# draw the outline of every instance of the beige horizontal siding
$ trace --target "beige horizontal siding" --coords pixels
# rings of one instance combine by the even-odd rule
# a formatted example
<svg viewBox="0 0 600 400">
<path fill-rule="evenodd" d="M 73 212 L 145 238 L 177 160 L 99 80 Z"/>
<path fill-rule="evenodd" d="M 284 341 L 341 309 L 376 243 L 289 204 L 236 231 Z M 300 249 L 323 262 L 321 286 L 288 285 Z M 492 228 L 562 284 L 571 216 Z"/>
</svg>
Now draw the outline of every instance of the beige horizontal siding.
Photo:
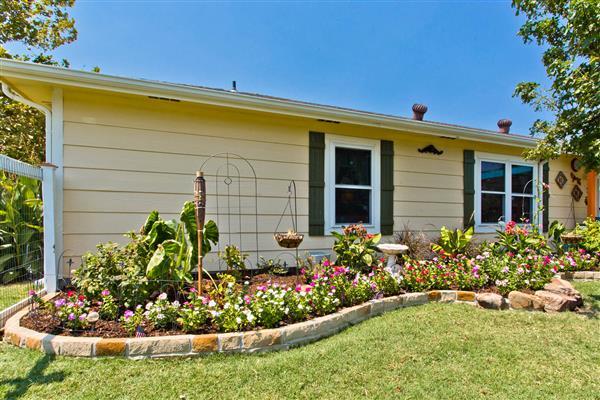
<svg viewBox="0 0 600 400">
<path fill-rule="evenodd" d="M 462 227 L 463 221 L 463 149 L 519 155 L 519 149 L 418 135 L 410 135 L 382 129 L 351 126 L 346 124 L 326 124 L 306 119 L 265 115 L 183 103 L 175 103 L 130 96 L 109 96 L 66 91 L 64 117 L 64 222 L 65 262 L 70 258 L 78 259 L 82 254 L 93 249 L 97 243 L 108 241 L 124 242 L 123 232 L 138 229 L 150 211 L 156 209 L 166 218 L 177 218 L 184 202 L 192 199 L 194 173 L 211 154 L 226 152 L 237 153 L 249 160 L 256 174 L 257 193 L 248 166 L 236 161 L 242 177 L 240 194 L 236 185 L 230 185 L 233 214 L 242 214 L 243 244 L 254 242 L 254 230 L 258 232 L 260 255 L 272 257 L 287 251 L 278 247 L 272 236 L 287 200 L 289 180 L 294 179 L 297 185 L 299 232 L 306 233 L 308 229 L 308 130 L 315 130 L 334 134 L 394 140 L 394 230 L 401 230 L 405 226 L 435 236 L 441 226 Z M 225 162 L 219 157 L 206 166 L 209 218 L 217 218 L 217 205 L 225 208 L 227 198 L 223 195 L 217 201 L 216 192 L 224 194 L 227 186 L 216 175 L 216 169 Z M 330 249 L 333 238 L 306 236 L 299 253 L 309 250 L 320 251 Z M 565 190 L 552 194 L 551 215 L 563 218 L 570 203 Z M 433 143 L 443 155 L 424 154 L 417 150 Z M 220 214 L 219 223 L 222 232 L 226 232 L 229 220 Z M 291 224 L 286 215 L 279 230 L 287 230 Z M 258 209 L 258 226 L 255 226 L 254 208 Z M 255 257 L 255 245 L 245 248 Z M 232 218 L 232 226 L 238 226 L 238 219 Z M 575 208 L 578 213 L 581 207 L 578 203 Z"/>
</svg>

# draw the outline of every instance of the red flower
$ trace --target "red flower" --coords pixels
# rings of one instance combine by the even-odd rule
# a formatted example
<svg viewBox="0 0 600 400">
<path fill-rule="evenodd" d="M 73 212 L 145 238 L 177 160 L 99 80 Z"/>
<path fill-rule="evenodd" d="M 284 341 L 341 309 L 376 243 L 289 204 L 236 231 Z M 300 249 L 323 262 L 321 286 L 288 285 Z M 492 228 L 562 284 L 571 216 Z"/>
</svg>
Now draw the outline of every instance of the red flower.
<svg viewBox="0 0 600 400">
<path fill-rule="evenodd" d="M 72 297 L 74 295 L 74 291 L 70 290 L 67 292 L 67 297 Z"/>
<path fill-rule="evenodd" d="M 78 300 L 83 301 L 85 300 L 85 296 L 83 295 L 79 295 L 78 298 Z"/>
</svg>

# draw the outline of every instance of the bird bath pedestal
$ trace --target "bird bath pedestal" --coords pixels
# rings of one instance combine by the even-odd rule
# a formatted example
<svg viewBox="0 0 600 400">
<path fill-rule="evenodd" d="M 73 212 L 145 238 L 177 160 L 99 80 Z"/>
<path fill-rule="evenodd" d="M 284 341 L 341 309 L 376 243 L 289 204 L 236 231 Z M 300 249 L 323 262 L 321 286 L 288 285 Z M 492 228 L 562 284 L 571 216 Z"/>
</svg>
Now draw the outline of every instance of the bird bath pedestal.
<svg viewBox="0 0 600 400">
<path fill-rule="evenodd" d="M 377 246 L 377 247 L 380 252 L 384 253 L 387 257 L 387 264 L 386 268 L 393 274 L 399 274 L 402 268 L 398 263 L 398 256 L 407 252 L 409 248 L 405 245 L 399 244 L 381 244 Z"/>
</svg>

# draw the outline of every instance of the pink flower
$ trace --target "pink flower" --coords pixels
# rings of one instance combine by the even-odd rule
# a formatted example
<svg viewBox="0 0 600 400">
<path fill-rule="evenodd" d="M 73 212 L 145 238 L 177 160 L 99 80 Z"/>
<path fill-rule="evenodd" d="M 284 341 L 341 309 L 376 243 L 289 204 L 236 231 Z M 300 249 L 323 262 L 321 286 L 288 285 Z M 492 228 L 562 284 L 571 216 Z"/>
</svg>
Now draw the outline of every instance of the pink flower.
<svg viewBox="0 0 600 400">
<path fill-rule="evenodd" d="M 547 255 L 546 255 L 543 260 L 543 265 L 547 265 L 551 262 L 551 258 Z"/>
<path fill-rule="evenodd" d="M 75 318 L 76 318 L 74 313 L 70 313 L 68 316 L 68 320 L 73 321 L 71 320 L 75 320 Z"/>
<path fill-rule="evenodd" d="M 36 296 L 37 294 L 35 290 L 29 290 L 28 293 L 29 296 Z"/>
<path fill-rule="evenodd" d="M 126 310 L 124 313 L 124 318 L 127 320 L 133 316 L 134 314 L 134 312 L 130 310 Z"/>
<path fill-rule="evenodd" d="M 324 267 L 329 267 L 331 265 L 330 262 L 331 261 L 325 260 L 324 260 L 322 264 L 323 264 Z"/>
<path fill-rule="evenodd" d="M 105 290 L 102 290 L 101 294 L 102 296 L 106 296 L 110 295 L 110 291 L 107 289 L 103 289 Z"/>
</svg>

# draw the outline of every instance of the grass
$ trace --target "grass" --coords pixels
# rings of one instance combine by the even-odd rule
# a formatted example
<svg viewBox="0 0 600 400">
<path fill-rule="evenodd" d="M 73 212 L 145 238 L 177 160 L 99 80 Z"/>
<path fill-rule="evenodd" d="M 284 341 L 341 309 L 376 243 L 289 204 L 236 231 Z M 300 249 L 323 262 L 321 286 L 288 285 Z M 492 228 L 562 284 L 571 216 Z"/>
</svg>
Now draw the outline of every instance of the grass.
<svg viewBox="0 0 600 400">
<path fill-rule="evenodd" d="M 53 358 L 36 352 L 0 344 L 0 397 L 30 399 L 179 399 L 182 395 L 186 399 L 277 399 L 432 398 L 541 399 L 545 398 L 600 399 L 600 320 L 596 312 L 600 311 L 600 283 L 582 283 L 577 286 L 597 309 L 585 315 L 532 313 L 512 311 L 488 311 L 466 305 L 434 304 L 402 309 L 374 318 L 327 339 L 291 351 L 249 355 L 213 355 L 200 358 L 139 360 Z"/>
<path fill-rule="evenodd" d="M 28 291 L 33 287 L 33 283 L 28 281 L 5 285 L 0 285 L 0 311 L 5 309 L 19 301 L 28 297 Z"/>
</svg>

